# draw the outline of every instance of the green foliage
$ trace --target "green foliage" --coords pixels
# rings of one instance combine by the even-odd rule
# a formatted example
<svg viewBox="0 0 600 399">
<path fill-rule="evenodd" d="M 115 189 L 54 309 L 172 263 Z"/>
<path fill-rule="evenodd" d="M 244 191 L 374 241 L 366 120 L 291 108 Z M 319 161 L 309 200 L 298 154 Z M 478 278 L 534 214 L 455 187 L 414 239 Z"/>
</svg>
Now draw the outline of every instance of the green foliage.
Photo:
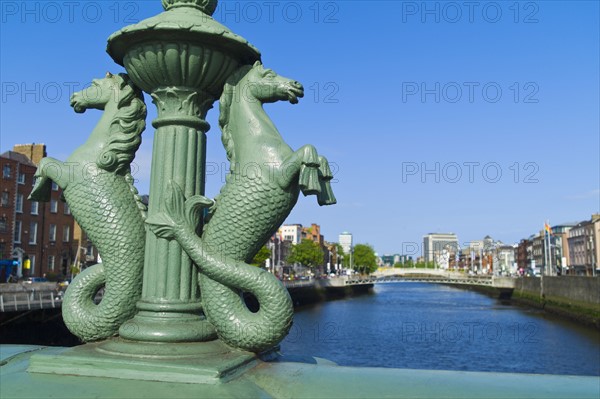
<svg viewBox="0 0 600 399">
<path fill-rule="evenodd" d="M 299 263 L 307 267 L 313 267 L 322 265 L 324 262 L 324 254 L 320 246 L 316 243 L 308 239 L 304 239 L 298 244 L 293 246 L 290 254 L 287 259 L 287 262 L 291 264 Z"/>
<path fill-rule="evenodd" d="M 270 258 L 271 254 L 271 251 L 265 246 L 263 246 L 254 257 L 251 263 L 253 265 L 259 267 L 261 267 L 265 265 L 265 261 Z"/>
<path fill-rule="evenodd" d="M 417 262 L 415 266 L 417 267 L 415 268 L 421 268 L 434 269 L 435 267 L 435 263 L 432 261 L 428 262 Z"/>
<path fill-rule="evenodd" d="M 373 272 L 377 269 L 377 262 L 374 250 L 370 245 L 366 244 L 357 244 L 354 248 L 353 257 L 353 261 L 354 269 L 362 273 L 369 274 Z"/>
<path fill-rule="evenodd" d="M 338 243 L 336 243 L 336 250 L 337 256 L 344 256 L 346 255 L 344 251 L 342 246 Z"/>
<path fill-rule="evenodd" d="M 349 267 L 350 263 L 350 256 L 344 252 L 343 247 L 338 243 L 336 243 L 336 253 L 338 258 L 342 257 L 341 258 L 341 263 L 342 267 L 347 268 Z"/>
</svg>

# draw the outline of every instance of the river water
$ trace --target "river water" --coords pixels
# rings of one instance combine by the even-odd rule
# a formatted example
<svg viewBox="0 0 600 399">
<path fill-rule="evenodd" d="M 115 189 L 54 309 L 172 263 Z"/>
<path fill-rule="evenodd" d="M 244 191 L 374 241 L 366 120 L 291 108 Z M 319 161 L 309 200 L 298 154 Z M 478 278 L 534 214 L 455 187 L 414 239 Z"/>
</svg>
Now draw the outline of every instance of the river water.
<svg viewBox="0 0 600 399">
<path fill-rule="evenodd" d="M 340 365 L 349 366 L 505 372 L 600 376 L 600 332 L 545 314 L 539 310 L 513 306 L 479 293 L 448 286 L 422 283 L 401 282 L 376 285 L 370 294 L 346 299 L 322 303 L 296 312 L 291 332 L 281 345 L 282 352 L 287 355 L 308 355 L 329 359 Z"/>
</svg>

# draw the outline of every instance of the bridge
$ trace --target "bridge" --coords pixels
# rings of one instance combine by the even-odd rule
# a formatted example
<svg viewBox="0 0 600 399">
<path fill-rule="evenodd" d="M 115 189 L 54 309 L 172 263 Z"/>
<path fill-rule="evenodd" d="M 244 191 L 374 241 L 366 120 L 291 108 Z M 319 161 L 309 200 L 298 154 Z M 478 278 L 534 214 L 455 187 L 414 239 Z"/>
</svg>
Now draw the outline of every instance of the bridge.
<svg viewBox="0 0 600 399">
<path fill-rule="evenodd" d="M 513 289 L 515 284 L 515 279 L 510 277 L 506 277 L 486 275 L 469 275 L 464 273 L 447 271 L 438 269 L 384 269 L 376 272 L 371 275 L 361 275 L 339 276 L 323 279 L 300 280 L 284 281 L 284 285 L 288 288 L 315 287 L 328 288 L 340 288 L 350 286 L 380 284 L 402 282 L 420 282 L 440 284 L 477 286 L 484 286 L 509 290 Z"/>
<path fill-rule="evenodd" d="M 515 278 L 486 275 L 470 275 L 465 273 L 455 272 L 438 269 L 403 269 L 397 268 L 379 270 L 371 275 L 367 276 L 361 275 L 343 276 L 329 279 L 328 286 L 336 287 L 356 285 L 393 283 L 400 282 L 420 282 L 442 284 L 480 286 L 492 287 L 502 289 L 514 289 Z"/>
</svg>

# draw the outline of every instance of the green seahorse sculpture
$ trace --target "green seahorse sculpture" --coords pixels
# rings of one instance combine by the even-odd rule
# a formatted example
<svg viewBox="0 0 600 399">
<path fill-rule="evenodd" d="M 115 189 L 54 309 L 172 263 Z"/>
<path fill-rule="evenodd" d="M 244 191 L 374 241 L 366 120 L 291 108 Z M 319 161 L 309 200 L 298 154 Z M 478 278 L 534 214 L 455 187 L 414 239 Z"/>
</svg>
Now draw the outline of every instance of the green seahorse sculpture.
<svg viewBox="0 0 600 399">
<path fill-rule="evenodd" d="M 90 87 L 72 95 L 71 104 L 76 112 L 81 113 L 90 108 L 104 110 L 102 117 L 86 142 L 81 146 L 64 162 L 48 157 L 42 159 L 36 173 L 37 180 L 29 199 L 41 201 L 48 201 L 52 180 L 62 188 L 64 197 L 75 219 L 97 248 L 103 262 L 88 268 L 78 275 L 69 286 L 65 295 L 62 308 L 63 318 L 70 331 L 84 341 L 100 340 L 115 335 L 122 323 L 134 316 L 136 310 L 135 305 L 141 295 L 145 239 L 145 209 L 133 184 L 130 165 L 141 142 L 141 134 L 145 128 L 146 109 L 141 91 L 132 85 L 126 74 L 112 75 L 108 73 L 105 79 L 95 79 Z M 102 301 L 97 305 L 92 300 L 101 287 L 105 288 Z"/>
<path fill-rule="evenodd" d="M 195 196 L 185 199 L 182 191 L 174 182 L 170 182 L 163 212 L 146 220 L 152 231 L 160 237 L 177 241 L 198 267 L 203 310 L 220 338 L 230 346 L 258 353 L 272 347 L 281 341 L 289 331 L 293 316 L 293 306 L 286 288 L 272 274 L 248 264 L 257 252 L 282 224 L 296 203 L 301 190 L 306 195 L 317 195 L 320 206 L 336 203 L 330 184 L 332 174 L 327 159 L 319 156 L 313 146 L 307 145 L 294 152 L 285 142 L 263 108 L 263 104 L 284 100 L 294 104 L 305 94 L 301 83 L 284 78 L 257 63 L 239 68 L 228 80 L 221 98 L 219 123 L 222 130 L 222 138 L 231 166 L 225 184 L 215 201 L 202 196 Z M 255 295 L 260 307 L 256 313 L 250 312 L 242 298 L 243 292 Z M 210 208 L 201 237 L 197 237 L 196 230 L 204 208 Z"/>
</svg>

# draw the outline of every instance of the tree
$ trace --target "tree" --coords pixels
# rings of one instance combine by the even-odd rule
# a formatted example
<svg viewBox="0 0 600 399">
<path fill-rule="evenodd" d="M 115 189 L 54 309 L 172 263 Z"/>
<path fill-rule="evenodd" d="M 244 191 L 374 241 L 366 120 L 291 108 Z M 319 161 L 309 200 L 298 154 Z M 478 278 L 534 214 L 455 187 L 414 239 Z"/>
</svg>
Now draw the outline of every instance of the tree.
<svg viewBox="0 0 600 399">
<path fill-rule="evenodd" d="M 307 239 L 303 239 L 300 243 L 293 246 L 290 254 L 287 259 L 287 262 L 292 263 L 299 263 L 306 267 L 313 267 L 322 265 L 324 262 L 324 254 L 320 246 L 316 243 Z"/>
<path fill-rule="evenodd" d="M 342 246 L 338 243 L 336 243 L 336 255 L 338 259 L 341 259 L 341 263 L 342 267 L 347 268 L 349 267 L 350 256 L 344 252 L 344 250 Z"/>
<path fill-rule="evenodd" d="M 251 263 L 252 265 L 256 266 L 261 267 L 265 265 L 265 261 L 270 258 L 271 254 L 271 251 L 265 246 L 263 246 L 254 257 Z"/>
<path fill-rule="evenodd" d="M 354 248 L 353 255 L 353 259 L 354 269 L 360 272 L 364 273 L 369 274 L 373 272 L 377 269 L 377 262 L 374 250 L 370 245 L 366 244 L 357 244 Z"/>
</svg>

